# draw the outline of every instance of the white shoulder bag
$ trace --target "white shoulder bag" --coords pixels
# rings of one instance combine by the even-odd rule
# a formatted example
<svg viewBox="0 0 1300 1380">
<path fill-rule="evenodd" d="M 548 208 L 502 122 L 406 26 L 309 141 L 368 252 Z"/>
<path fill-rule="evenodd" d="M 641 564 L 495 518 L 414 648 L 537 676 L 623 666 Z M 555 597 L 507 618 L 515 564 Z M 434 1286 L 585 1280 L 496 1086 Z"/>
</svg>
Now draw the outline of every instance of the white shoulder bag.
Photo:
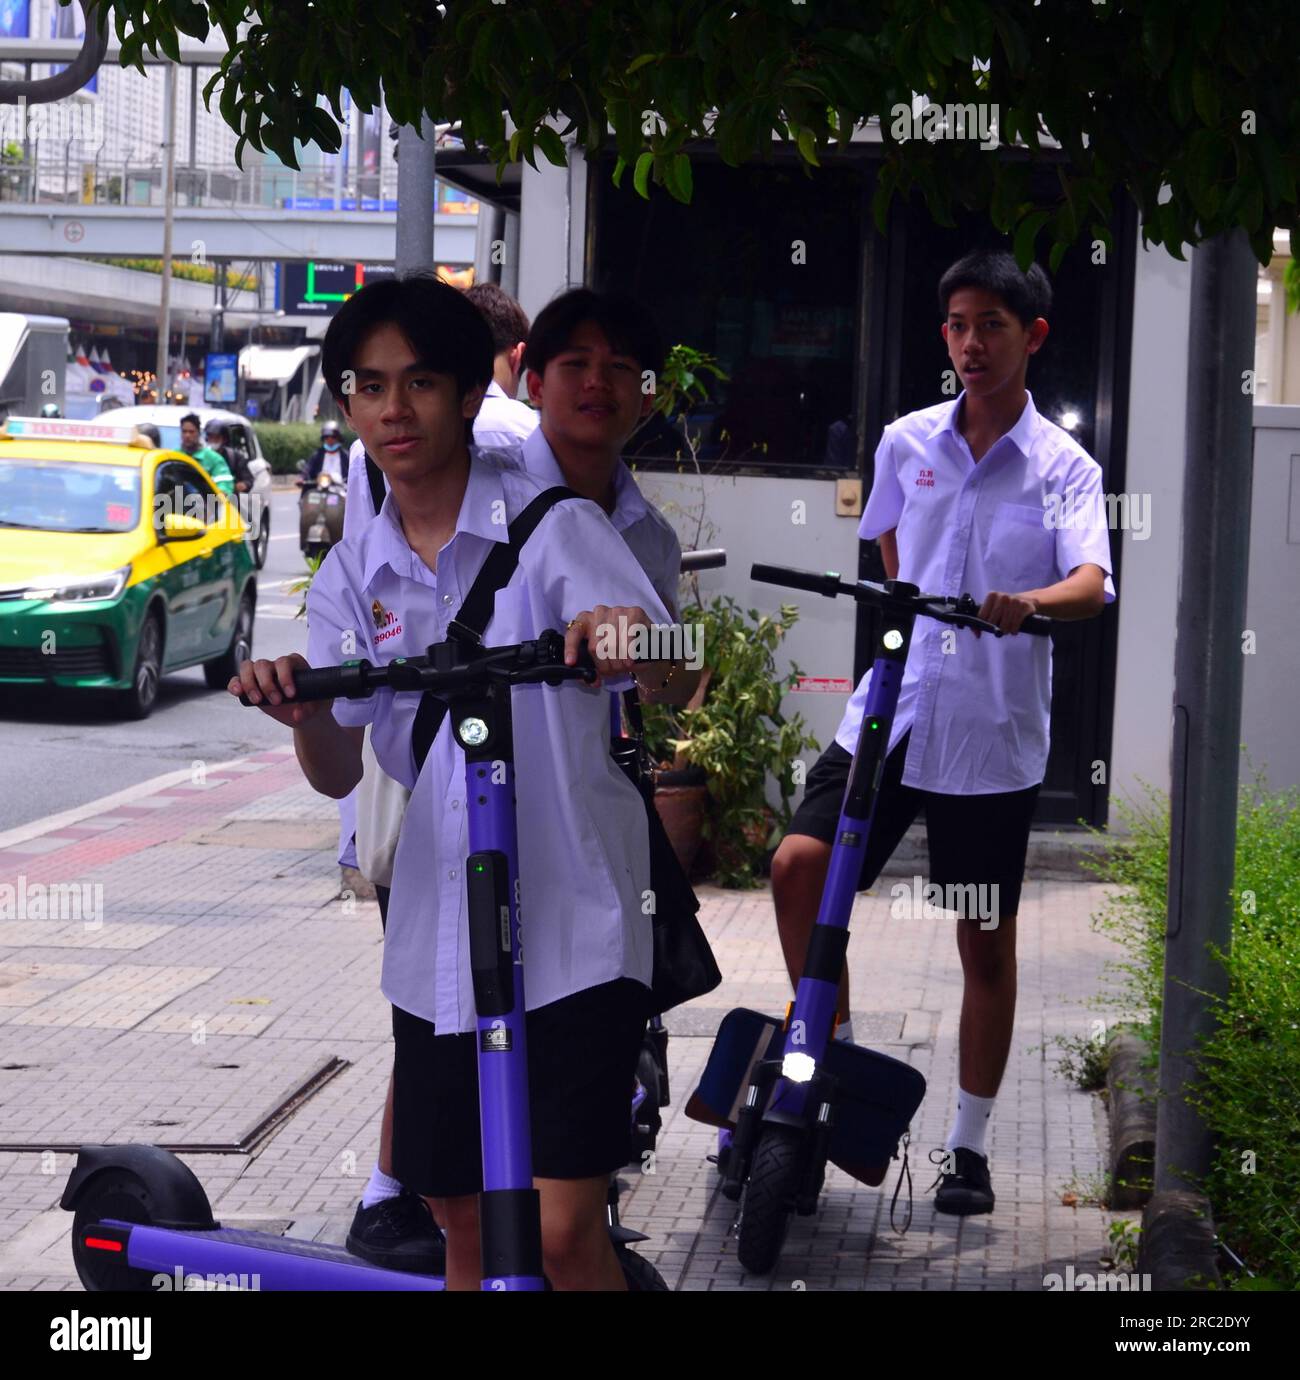
<svg viewBox="0 0 1300 1380">
<path fill-rule="evenodd" d="M 371 725 L 366 725 L 363 747 L 363 777 L 356 791 L 356 818 L 355 841 L 359 872 L 369 881 L 379 886 L 391 886 L 394 860 L 403 818 L 411 792 L 384 772 L 377 761 L 371 742 Z"/>
</svg>

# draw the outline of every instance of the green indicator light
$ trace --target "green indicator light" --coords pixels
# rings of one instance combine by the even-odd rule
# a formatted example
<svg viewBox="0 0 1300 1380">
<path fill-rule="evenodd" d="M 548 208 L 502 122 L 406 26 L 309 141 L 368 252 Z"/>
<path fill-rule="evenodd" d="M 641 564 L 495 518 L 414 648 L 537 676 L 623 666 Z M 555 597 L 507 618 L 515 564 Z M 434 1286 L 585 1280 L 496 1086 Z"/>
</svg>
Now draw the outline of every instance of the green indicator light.
<svg viewBox="0 0 1300 1380">
<path fill-rule="evenodd" d="M 474 871 L 477 873 L 483 873 L 486 869 L 485 864 L 481 862 L 476 862 L 474 865 Z"/>
<path fill-rule="evenodd" d="M 875 731 L 879 729 L 880 725 L 878 720 L 872 719 L 868 725 L 869 729 Z"/>
</svg>

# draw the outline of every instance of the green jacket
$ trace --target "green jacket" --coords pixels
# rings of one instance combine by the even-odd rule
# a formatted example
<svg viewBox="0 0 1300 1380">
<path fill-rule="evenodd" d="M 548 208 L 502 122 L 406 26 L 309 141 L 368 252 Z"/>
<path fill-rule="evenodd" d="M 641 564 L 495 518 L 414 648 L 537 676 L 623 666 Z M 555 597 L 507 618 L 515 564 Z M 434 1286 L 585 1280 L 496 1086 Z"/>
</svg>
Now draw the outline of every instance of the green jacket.
<svg viewBox="0 0 1300 1380">
<path fill-rule="evenodd" d="M 218 489 L 224 494 L 230 495 L 234 493 L 234 478 L 227 463 L 220 453 L 211 448 L 204 446 L 194 452 L 190 457 L 205 469 Z"/>
</svg>

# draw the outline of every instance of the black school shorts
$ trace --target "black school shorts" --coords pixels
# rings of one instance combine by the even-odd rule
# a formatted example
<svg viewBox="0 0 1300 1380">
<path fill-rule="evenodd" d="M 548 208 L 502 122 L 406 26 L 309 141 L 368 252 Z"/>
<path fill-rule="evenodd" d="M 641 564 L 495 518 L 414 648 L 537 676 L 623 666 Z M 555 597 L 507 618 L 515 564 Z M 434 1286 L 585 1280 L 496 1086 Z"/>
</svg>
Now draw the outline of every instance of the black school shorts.
<svg viewBox="0 0 1300 1380">
<path fill-rule="evenodd" d="M 650 991 L 639 982 L 624 978 L 595 986 L 526 1013 L 534 1176 L 545 1178 L 576 1179 L 604 1176 L 626 1165 L 631 1151 L 631 1106 L 637 1061 L 649 1013 Z M 432 1024 L 395 1006 L 392 1013 L 395 1045 L 393 1175 L 406 1187 L 429 1197 L 457 1197 L 482 1191 L 476 1034 L 436 1035 Z"/>
<path fill-rule="evenodd" d="M 1039 789 L 1038 784 L 1018 791 L 963 796 L 924 791 L 901 784 L 910 733 L 905 733 L 886 760 L 872 828 L 857 889 L 872 887 L 909 827 L 924 809 L 929 853 L 929 873 L 925 880 L 941 886 L 997 886 L 997 917 L 1017 915 L 1030 831 Z M 804 797 L 786 833 L 807 835 L 833 845 L 853 757 L 834 740 L 808 774 Z"/>
</svg>

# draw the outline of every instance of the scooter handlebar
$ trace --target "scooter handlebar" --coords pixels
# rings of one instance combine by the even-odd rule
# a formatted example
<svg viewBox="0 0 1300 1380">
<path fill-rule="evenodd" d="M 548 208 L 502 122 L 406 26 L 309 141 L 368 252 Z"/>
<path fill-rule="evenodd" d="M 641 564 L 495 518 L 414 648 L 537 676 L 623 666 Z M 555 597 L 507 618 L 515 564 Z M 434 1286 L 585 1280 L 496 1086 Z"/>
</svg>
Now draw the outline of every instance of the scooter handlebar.
<svg viewBox="0 0 1300 1380">
<path fill-rule="evenodd" d="M 703 549 L 683 553 L 681 559 L 681 572 L 686 573 L 698 570 L 723 567 L 726 563 L 726 549 Z"/>
<path fill-rule="evenodd" d="M 968 593 L 957 598 L 920 594 L 910 595 L 869 581 L 845 582 L 834 572 L 819 572 L 755 563 L 751 568 L 751 579 L 784 587 L 804 590 L 830 597 L 843 594 L 877 607 L 907 607 L 916 615 L 998 636 L 1006 635 L 994 625 L 978 617 L 979 606 Z M 1054 620 L 1043 615 L 1031 615 L 1022 622 L 1019 631 L 1035 636 L 1050 635 Z"/>
<path fill-rule="evenodd" d="M 843 581 L 838 572 L 816 572 L 758 563 L 751 566 L 751 578 L 756 581 L 804 590 L 830 597 L 852 591 L 852 586 Z"/>
<path fill-rule="evenodd" d="M 476 667 L 455 666 L 439 669 L 426 657 L 400 658 L 378 667 L 365 659 L 327 667 L 304 667 L 296 669 L 293 676 L 294 695 L 285 702 L 294 703 L 342 698 L 365 698 L 384 686 L 398 692 L 419 692 L 452 687 Z M 564 636 L 559 631 L 549 631 L 534 641 L 484 650 L 486 663 L 495 663 L 495 675 L 505 675 L 512 684 L 546 683 L 554 685 L 569 679 L 592 680 L 596 671 L 585 640 L 579 644 L 576 664 L 570 668 L 562 663 Z M 253 707 L 246 693 L 238 696 L 244 707 Z"/>
<path fill-rule="evenodd" d="M 303 667 L 295 669 L 293 676 L 294 694 L 290 702 L 295 703 L 341 698 L 363 698 L 371 694 L 378 685 L 387 683 L 387 667 L 376 667 L 366 659 L 327 667 Z M 241 706 L 250 707 L 252 703 L 245 693 L 239 696 Z"/>
</svg>

